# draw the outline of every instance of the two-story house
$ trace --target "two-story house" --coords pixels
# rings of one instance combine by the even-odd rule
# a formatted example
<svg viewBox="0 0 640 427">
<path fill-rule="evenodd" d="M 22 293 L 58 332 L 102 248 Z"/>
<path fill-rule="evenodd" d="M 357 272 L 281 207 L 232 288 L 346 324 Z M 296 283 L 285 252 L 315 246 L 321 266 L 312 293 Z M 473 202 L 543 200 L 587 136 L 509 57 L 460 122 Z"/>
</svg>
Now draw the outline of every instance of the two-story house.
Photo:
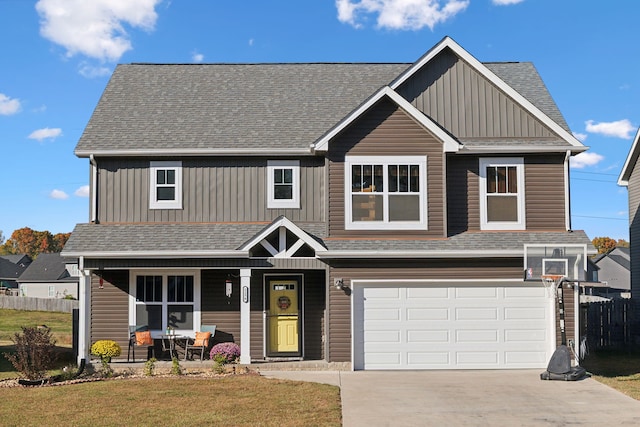
<svg viewBox="0 0 640 427">
<path fill-rule="evenodd" d="M 333 63 L 251 64 L 134 64 L 117 66 L 74 152 L 90 161 L 90 223 L 77 225 L 62 255 L 77 258 L 83 275 L 80 284 L 80 358 L 87 358 L 89 345 L 97 339 L 114 339 L 126 346 L 129 325 L 147 325 L 157 339 L 168 326 L 190 336 L 203 325 L 217 325 L 214 341 L 235 341 L 242 349 L 241 361 L 309 359 L 348 364 L 355 369 L 411 369 L 542 368 L 547 364 L 558 339 L 555 302 L 540 280 L 542 274 L 561 275 L 573 280 L 583 279 L 591 244 L 584 232 L 571 230 L 569 198 L 569 157 L 587 149 L 572 134 L 532 63 L 482 63 L 447 36 L 413 64 Z M 565 288 L 568 337 L 577 342 L 577 288 Z"/>
</svg>

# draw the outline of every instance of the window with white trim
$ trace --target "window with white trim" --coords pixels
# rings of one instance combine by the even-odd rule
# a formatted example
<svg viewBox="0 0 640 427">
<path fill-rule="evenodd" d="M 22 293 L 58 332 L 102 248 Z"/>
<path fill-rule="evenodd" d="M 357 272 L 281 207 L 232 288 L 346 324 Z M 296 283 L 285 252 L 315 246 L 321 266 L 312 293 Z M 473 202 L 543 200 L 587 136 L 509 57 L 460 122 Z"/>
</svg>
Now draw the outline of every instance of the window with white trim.
<svg viewBox="0 0 640 427">
<path fill-rule="evenodd" d="M 295 160 L 269 160 L 267 163 L 268 208 L 300 208 L 299 196 L 300 190 L 300 170 L 299 161 Z"/>
<path fill-rule="evenodd" d="M 152 161 L 150 164 L 150 201 L 149 205 L 150 209 L 182 209 L 182 162 L 178 161 Z"/>
<path fill-rule="evenodd" d="M 524 176 L 524 158 L 482 158 L 479 160 L 481 229 L 486 230 L 525 230 Z"/>
<path fill-rule="evenodd" d="M 191 273 L 166 273 L 162 274 L 132 273 L 130 287 L 130 292 L 133 301 L 130 319 L 132 325 L 147 326 L 153 331 L 164 331 L 169 328 L 187 333 L 195 330 L 199 325 L 199 305 L 198 298 L 200 286 L 198 276 Z"/>
<path fill-rule="evenodd" d="M 426 157 L 422 156 L 345 156 L 345 229 L 427 229 Z"/>
</svg>

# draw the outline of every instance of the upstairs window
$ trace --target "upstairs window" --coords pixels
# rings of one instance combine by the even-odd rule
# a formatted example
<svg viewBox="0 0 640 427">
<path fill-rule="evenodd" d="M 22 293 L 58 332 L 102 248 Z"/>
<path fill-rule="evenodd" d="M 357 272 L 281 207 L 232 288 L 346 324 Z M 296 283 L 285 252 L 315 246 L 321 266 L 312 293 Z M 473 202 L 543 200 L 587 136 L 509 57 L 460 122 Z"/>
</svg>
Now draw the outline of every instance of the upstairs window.
<svg viewBox="0 0 640 427">
<path fill-rule="evenodd" d="M 182 162 L 178 161 L 173 162 L 167 161 L 154 161 L 150 163 L 150 209 L 182 209 Z"/>
<path fill-rule="evenodd" d="M 345 161 L 345 229 L 427 229 L 426 198 L 426 157 L 414 156 L 346 156 Z"/>
<path fill-rule="evenodd" d="M 524 179 L 524 163 L 522 158 L 486 158 L 480 160 L 480 197 L 481 219 L 481 230 L 525 230 Z"/>
<path fill-rule="evenodd" d="M 299 178 L 300 172 L 299 161 L 295 160 L 270 160 L 267 164 L 268 203 L 268 208 L 292 208 L 296 209 L 300 208 L 299 196 L 300 190 Z"/>
</svg>

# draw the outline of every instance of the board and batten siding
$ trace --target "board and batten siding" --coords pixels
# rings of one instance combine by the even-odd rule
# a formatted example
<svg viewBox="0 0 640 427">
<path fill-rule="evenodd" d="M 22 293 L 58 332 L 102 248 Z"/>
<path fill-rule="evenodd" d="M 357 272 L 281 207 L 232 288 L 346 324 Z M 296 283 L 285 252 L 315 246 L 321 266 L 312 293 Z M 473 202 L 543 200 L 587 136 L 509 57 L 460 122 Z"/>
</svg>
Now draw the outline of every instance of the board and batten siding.
<svg viewBox="0 0 640 427">
<path fill-rule="evenodd" d="M 300 209 L 267 209 L 267 159 L 255 158 L 203 158 L 164 159 L 182 161 L 183 185 L 183 209 L 149 209 L 149 159 L 98 158 L 97 220 L 102 223 L 147 222 L 237 222 L 270 221 L 283 214 L 293 221 L 310 222 L 323 222 L 325 217 L 324 159 L 320 157 L 307 157 L 300 159 Z"/>
<path fill-rule="evenodd" d="M 525 170 L 525 204 L 526 230 L 533 231 L 565 230 L 565 202 L 564 155 L 524 155 Z M 447 187 L 449 236 L 466 231 L 480 231 L 479 176 L 479 156 L 460 156 L 450 155 L 447 159 Z"/>
<path fill-rule="evenodd" d="M 345 286 L 351 288 L 351 280 L 385 280 L 401 282 L 405 280 L 428 279 L 466 280 L 470 281 L 480 279 L 514 279 L 522 277 L 522 259 L 500 259 L 496 258 L 491 260 L 468 259 L 403 261 L 385 261 L 381 260 L 374 263 L 368 260 L 355 261 L 350 267 L 343 262 L 333 262 L 331 266 L 329 283 L 334 283 L 335 278 L 342 278 Z M 329 293 L 328 316 L 329 362 L 347 362 L 351 360 L 351 297 L 344 291 L 331 286 Z"/>
<path fill-rule="evenodd" d="M 383 98 L 359 119 L 334 139 L 329 144 L 329 230 L 330 236 L 357 236 L 361 237 L 384 236 L 412 236 L 445 237 L 444 167 L 443 143 L 437 139 L 392 102 Z M 344 160 L 346 155 L 379 156 L 389 157 L 394 156 L 409 156 L 418 155 L 427 157 L 427 210 L 428 230 L 394 230 L 390 231 L 376 230 L 345 230 Z"/>
<path fill-rule="evenodd" d="M 216 331 L 213 338 L 213 344 L 221 342 L 234 342 L 241 346 L 240 337 L 241 328 L 240 321 L 240 292 L 239 279 L 232 279 L 233 284 L 231 297 L 227 299 L 225 282 L 229 273 L 239 276 L 239 270 L 202 270 L 201 277 L 201 323 L 205 325 L 216 325 Z"/>
<path fill-rule="evenodd" d="M 407 99 L 418 109 L 438 123 L 458 138 L 514 138 L 559 139 L 555 134 L 492 83 L 481 75 L 472 67 L 447 48 L 430 61 L 428 66 L 421 69 L 398 88 L 397 92 Z"/>
<path fill-rule="evenodd" d="M 630 256 L 631 264 L 631 288 L 632 298 L 636 299 L 640 294 L 640 168 L 637 163 L 629 177 L 627 189 L 628 189 L 629 211 Z"/>
</svg>

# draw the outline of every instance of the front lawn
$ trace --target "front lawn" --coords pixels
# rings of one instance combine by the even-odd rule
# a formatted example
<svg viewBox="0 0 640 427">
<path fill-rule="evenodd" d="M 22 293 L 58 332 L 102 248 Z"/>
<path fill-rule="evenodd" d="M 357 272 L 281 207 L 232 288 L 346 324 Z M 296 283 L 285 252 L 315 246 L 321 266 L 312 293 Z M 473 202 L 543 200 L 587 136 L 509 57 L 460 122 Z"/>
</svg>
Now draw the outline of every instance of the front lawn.
<svg viewBox="0 0 640 427">
<path fill-rule="evenodd" d="M 618 351 L 596 351 L 588 355 L 582 364 L 592 375 L 594 379 L 636 399 L 640 401 L 640 352 Z"/>
<path fill-rule="evenodd" d="M 341 426 L 340 392 L 338 387 L 321 384 L 268 379 L 255 375 L 237 375 L 217 378 L 153 377 L 130 379 L 117 379 L 69 385 L 28 388 L 1 388 L 0 411 L 3 415 L 2 425 L 92 425 L 109 426 L 132 425 L 140 426 L 169 425 L 297 426 Z"/>
</svg>

